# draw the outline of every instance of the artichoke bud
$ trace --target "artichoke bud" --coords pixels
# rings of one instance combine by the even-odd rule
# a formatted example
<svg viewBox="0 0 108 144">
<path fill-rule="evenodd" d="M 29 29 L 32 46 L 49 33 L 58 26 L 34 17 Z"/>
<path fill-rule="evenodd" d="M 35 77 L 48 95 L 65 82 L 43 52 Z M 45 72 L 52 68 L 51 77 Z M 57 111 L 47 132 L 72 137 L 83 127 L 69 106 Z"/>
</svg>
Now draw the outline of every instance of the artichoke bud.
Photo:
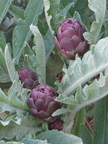
<svg viewBox="0 0 108 144">
<path fill-rule="evenodd" d="M 55 100 L 58 95 L 58 93 L 51 87 L 45 84 L 41 84 L 43 85 L 39 85 L 32 90 L 29 94 L 29 96 L 27 102 L 28 105 L 30 109 L 30 113 L 35 117 L 37 117 L 37 118 L 42 120 L 43 121 L 48 122 L 52 122 L 56 120 L 57 118 L 58 117 L 54 117 L 53 118 L 52 113 L 61 107 L 61 104 L 59 102 L 55 101 Z"/>
<path fill-rule="evenodd" d="M 55 36 L 54 37 L 54 44 L 55 46 L 65 58 L 72 60 L 76 59 L 75 58 L 75 55 L 78 54 L 80 56 L 84 55 L 84 53 L 88 50 L 89 46 L 86 40 L 84 39 L 83 34 L 83 33 L 87 31 L 86 30 L 84 26 L 77 20 L 74 18 L 67 18 L 69 19 L 65 19 L 60 25 L 58 29 L 57 35 Z"/>
<path fill-rule="evenodd" d="M 57 119 L 57 120 L 51 123 L 50 122 L 48 126 L 49 130 L 57 129 L 55 130 L 61 131 L 63 128 L 63 121 L 59 119 Z"/>
<path fill-rule="evenodd" d="M 23 83 L 23 87 L 26 88 L 32 89 L 36 87 L 38 84 L 39 86 L 39 83 L 37 75 L 32 71 L 26 68 L 20 68 L 22 69 L 18 70 L 19 78 L 22 83 Z"/>
</svg>

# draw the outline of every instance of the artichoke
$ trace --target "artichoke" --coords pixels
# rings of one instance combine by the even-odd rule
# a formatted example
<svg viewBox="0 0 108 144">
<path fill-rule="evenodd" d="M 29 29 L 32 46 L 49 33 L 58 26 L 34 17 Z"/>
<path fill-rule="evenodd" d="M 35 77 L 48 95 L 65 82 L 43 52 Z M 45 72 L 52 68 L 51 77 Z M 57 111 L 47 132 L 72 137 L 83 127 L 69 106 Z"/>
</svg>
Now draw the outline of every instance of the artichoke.
<svg viewBox="0 0 108 144">
<path fill-rule="evenodd" d="M 32 71 L 26 68 L 20 68 L 22 69 L 18 70 L 19 78 L 23 84 L 23 87 L 26 88 L 32 89 L 36 87 L 38 84 L 39 86 L 38 78 L 36 74 Z"/>
<path fill-rule="evenodd" d="M 61 131 L 63 128 L 63 121 L 62 121 L 59 119 L 57 119 L 57 120 L 51 123 L 50 122 L 48 126 L 49 130 L 50 130 L 57 129 L 55 130 Z"/>
<path fill-rule="evenodd" d="M 61 107 L 61 104 L 59 102 L 55 101 L 55 99 L 58 95 L 58 93 L 51 87 L 45 84 L 41 84 L 43 85 L 39 85 L 32 90 L 29 94 L 29 96 L 27 102 L 28 105 L 30 109 L 30 113 L 35 117 L 37 117 L 37 118 L 42 120 L 43 121 L 48 122 L 52 122 L 56 120 L 57 118 L 58 117 L 54 117 L 53 118 L 52 113 Z"/>
<path fill-rule="evenodd" d="M 54 44 L 55 46 L 65 58 L 72 60 L 76 59 L 75 58 L 75 56 L 77 53 L 80 57 L 81 56 L 87 51 L 89 46 L 86 40 L 84 39 L 83 34 L 83 33 L 87 31 L 86 30 L 84 26 L 77 20 L 74 18 L 69 18 L 65 20 L 60 24 L 60 25 L 58 29 L 57 35 L 55 36 L 54 37 Z"/>
</svg>

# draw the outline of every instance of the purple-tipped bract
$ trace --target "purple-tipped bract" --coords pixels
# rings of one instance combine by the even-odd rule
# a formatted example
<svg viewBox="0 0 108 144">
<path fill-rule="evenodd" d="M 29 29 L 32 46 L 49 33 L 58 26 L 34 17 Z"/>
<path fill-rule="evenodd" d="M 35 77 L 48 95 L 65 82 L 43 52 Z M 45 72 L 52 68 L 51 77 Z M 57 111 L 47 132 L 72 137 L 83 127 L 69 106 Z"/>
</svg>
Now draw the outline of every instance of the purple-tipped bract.
<svg viewBox="0 0 108 144">
<path fill-rule="evenodd" d="M 19 78 L 23 84 L 23 87 L 26 88 L 32 89 L 36 87 L 38 84 L 39 86 L 39 83 L 37 75 L 32 71 L 26 68 L 20 68 L 22 69 L 18 70 Z"/>
<path fill-rule="evenodd" d="M 72 60 L 76 59 L 75 58 L 75 56 L 77 53 L 80 57 L 81 56 L 87 51 L 89 46 L 86 40 L 84 39 L 83 34 L 83 33 L 87 31 L 86 30 L 84 26 L 77 20 L 74 18 L 69 18 L 65 20 L 60 24 L 60 25 L 58 29 L 57 35 L 55 36 L 54 37 L 54 44 L 55 46 L 65 58 Z"/>
<path fill-rule="evenodd" d="M 49 126 L 49 130 L 51 130 L 55 129 L 59 131 L 61 131 L 63 128 L 63 121 L 62 121 L 59 119 L 57 119 L 57 120 L 51 123 L 49 123 L 48 128 Z"/>
<path fill-rule="evenodd" d="M 52 113 L 55 111 L 60 108 L 60 103 L 56 101 L 55 100 L 55 99 L 58 95 L 58 93 L 51 87 L 45 84 L 41 84 L 43 85 L 39 85 L 32 90 L 29 95 L 29 97 L 27 101 L 27 103 L 30 109 L 31 114 L 35 117 L 37 117 L 37 118 L 42 120 L 43 121 L 48 122 L 52 122 L 56 120 L 57 118 L 58 117 L 54 117 L 53 118 Z"/>
</svg>

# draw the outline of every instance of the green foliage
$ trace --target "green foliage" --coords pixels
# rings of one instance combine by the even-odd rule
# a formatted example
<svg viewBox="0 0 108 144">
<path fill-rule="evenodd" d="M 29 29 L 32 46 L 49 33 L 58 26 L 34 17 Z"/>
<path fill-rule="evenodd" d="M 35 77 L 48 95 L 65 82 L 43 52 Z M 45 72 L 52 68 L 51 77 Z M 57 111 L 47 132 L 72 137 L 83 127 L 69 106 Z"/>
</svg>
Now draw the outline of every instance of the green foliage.
<svg viewBox="0 0 108 144">
<path fill-rule="evenodd" d="M 97 20 L 93 22 L 91 26 L 90 32 L 86 32 L 84 35 L 86 39 L 87 39 L 90 44 L 96 44 L 99 39 L 98 39 L 100 31 L 101 31 L 101 28 L 104 20 L 106 8 L 106 0 L 103 0 L 103 2 L 100 0 L 98 1 L 98 5 L 97 6 L 97 1 L 95 0 L 88 0 L 89 4 L 88 6 L 89 6 L 91 10 L 95 12 L 96 19 Z"/>
<path fill-rule="evenodd" d="M 107 59 L 107 51 L 108 49 L 107 44 L 105 45 L 104 43 L 107 43 L 108 39 L 108 38 L 103 38 L 105 39 L 101 39 L 96 45 L 94 49 L 95 50 L 90 51 L 84 55 L 84 56 L 82 60 L 78 58 L 73 62 L 74 63 L 67 68 L 69 69 L 64 69 L 65 74 L 63 78 L 61 83 L 58 83 L 58 90 L 60 94 L 62 92 L 56 100 L 62 103 L 67 104 L 68 104 L 68 113 L 71 109 L 71 113 L 70 115 L 67 119 L 66 121 L 65 130 L 70 132 L 71 128 L 69 127 L 72 127 L 75 115 L 79 110 L 87 105 L 96 101 L 104 97 L 108 94 L 107 88 L 108 82 L 108 75 L 106 71 L 104 76 L 101 72 L 99 80 L 95 80 L 89 85 L 87 85 L 86 82 L 88 81 L 95 76 L 100 72 L 105 70 L 108 66 Z M 64 113 L 62 111 L 62 109 L 57 110 L 57 115 Z M 77 90 L 74 97 L 69 95 L 71 95 L 75 92 L 76 88 Z M 70 124 L 67 128 L 67 126 L 70 121 L 72 122 Z M 85 85 L 83 84 L 86 84 L 86 85 L 82 88 L 81 85 Z M 66 95 L 70 96 L 68 99 L 66 96 Z M 56 115 L 56 113 L 55 111 L 53 115 Z M 103 45 L 103 47 L 100 48 L 101 45 Z M 104 52 L 105 50 L 105 54 Z"/>
<path fill-rule="evenodd" d="M 43 39 L 41 34 L 38 29 L 38 27 L 31 25 L 30 28 L 35 37 L 34 42 L 35 40 L 36 46 L 36 56 L 38 63 L 39 61 L 40 66 L 37 71 L 38 71 L 39 75 L 40 73 L 40 79 L 41 77 L 40 82 L 40 84 L 45 84 L 46 82 L 46 58 L 45 47 Z"/>
<path fill-rule="evenodd" d="M 1 47 L 3 51 L 4 49 L 4 48 L 6 44 L 6 40 L 4 35 L 1 31 L 0 33 L 0 49 Z"/>
<path fill-rule="evenodd" d="M 53 23 L 54 21 L 54 23 L 58 22 L 57 12 L 59 5 L 59 1 L 58 0 L 54 1 L 55 0 L 48 1 L 50 0 L 44 0 L 45 12 L 46 20 L 48 24 L 50 30 L 53 35 L 54 33 L 54 32 L 51 26 L 51 21 Z M 52 7 L 53 7 L 53 8 L 52 9 Z M 48 12 L 49 12 L 49 13 L 48 14 Z M 56 12 L 56 13 L 55 14 L 55 12 Z"/>
<path fill-rule="evenodd" d="M 86 13 L 88 6 L 88 0 L 78 0 L 80 1 L 76 1 L 75 6 L 75 11 L 77 11 L 80 15 L 83 22 L 86 26 L 88 29 L 89 31 L 90 27 L 89 18 L 87 12 Z"/>
<path fill-rule="evenodd" d="M 42 133 L 40 135 L 39 134 L 37 138 L 40 139 L 45 140 L 46 138 L 48 142 L 54 144 L 59 144 L 57 143 L 66 144 L 70 144 L 70 142 L 73 144 L 82 144 L 82 140 L 79 138 L 73 135 L 64 133 L 63 132 L 59 132 L 55 130 L 51 130 L 53 131 L 50 131 Z"/>
<path fill-rule="evenodd" d="M 65 95 L 69 95 L 73 93 L 79 85 L 87 84 L 85 83 L 95 76 L 106 69 L 108 65 L 107 56 L 108 46 L 107 48 L 108 37 L 105 38 L 100 40 L 96 45 L 91 48 L 91 51 L 89 51 L 83 56 L 82 60 L 78 57 L 75 58 L 77 59 L 73 62 L 74 63 L 69 65 L 68 70 L 65 66 L 63 69 L 63 70 L 65 74 L 63 78 L 61 83 L 56 83 L 58 86 L 58 92 L 63 94 Z M 101 46 L 101 50 L 100 48 Z"/>
<path fill-rule="evenodd" d="M 26 43 L 31 35 L 32 34 L 30 30 L 30 25 L 32 24 L 36 24 L 38 21 L 38 15 L 42 13 L 43 9 L 43 5 L 42 0 L 38 1 L 39 0 L 33 1 L 35 0 L 30 0 L 27 6 L 25 11 L 24 12 L 24 18 L 26 19 L 22 20 L 22 19 L 19 20 L 17 25 L 14 30 L 13 34 L 13 38 L 12 42 L 13 46 L 13 55 L 15 63 L 17 63 L 18 62 L 21 55 L 23 49 L 26 44 Z"/>
<path fill-rule="evenodd" d="M 30 115 L 24 115 L 26 116 L 19 114 L 20 118 L 14 114 L 12 115 L 11 116 L 6 118 L 6 120 L 2 121 L 1 120 L 0 127 L 0 139 L 3 139 L 1 138 L 9 140 L 13 139 L 20 140 L 27 136 L 30 132 L 32 133 L 36 133 L 36 132 L 41 130 L 41 127 L 39 127 L 39 122 L 34 119 L 35 118 L 28 116 Z"/>
<path fill-rule="evenodd" d="M 34 139 L 30 139 L 26 138 L 20 141 L 27 144 L 51 144 L 46 142 L 48 141 L 44 140 L 45 141 Z"/>
<path fill-rule="evenodd" d="M 11 4 L 13 0 L 0 0 L 0 4 L 1 2 L 0 7 L 0 23 L 1 23 L 5 16 L 9 8 L 9 7 Z"/>
<path fill-rule="evenodd" d="M 22 10 L 22 9 L 15 6 L 11 4 L 9 8 L 9 12 L 16 18 L 19 18 L 24 19 L 24 10 Z"/>
<path fill-rule="evenodd" d="M 47 61 L 54 47 L 53 42 L 53 37 L 50 31 L 48 30 L 45 36 L 44 37 L 44 41 L 46 54 L 46 61 Z"/>
<path fill-rule="evenodd" d="M 91 134 L 87 128 L 82 124 L 80 126 L 80 136 L 84 144 L 93 144 L 93 142 Z"/>
<path fill-rule="evenodd" d="M 66 0 L 68 1 L 60 0 L 0 0 L 0 140 L 0 144 L 8 143 L 29 144 L 33 143 L 42 144 L 104 144 L 108 143 L 108 125 L 107 127 L 108 120 L 107 113 L 108 105 L 108 64 L 108 22 L 107 1 L 105 0 L 84 0 Z M 47 84 L 55 88 L 59 95 L 56 100 L 62 103 L 62 107 L 52 114 L 52 116 L 57 116 L 64 121 L 63 131 L 52 130 L 48 131 L 48 124 L 35 118 L 29 113 L 29 109 L 27 105 L 27 100 L 30 90 L 22 87 L 24 86 L 19 79 L 18 70 L 23 67 L 27 68 L 35 72 L 38 76 L 40 84 Z M 76 59 L 72 61 L 64 59 L 55 48 L 53 42 L 53 37 L 57 32 L 58 27 L 63 20 L 70 17 L 73 17 L 79 20 L 83 24 L 84 24 L 87 30 L 83 35 L 90 45 L 89 51 L 84 54 L 84 56 L 80 57 L 76 54 Z M 92 103 L 94 104 L 94 118 L 93 133 L 91 134 L 84 124 L 86 117 L 85 111 L 87 106 Z M 58 78 L 56 74 L 62 72 L 62 77 Z"/>
<path fill-rule="evenodd" d="M 66 15 L 68 11 L 71 7 L 73 4 L 74 3 L 70 3 L 65 7 L 61 10 L 59 9 L 59 6 L 60 0 L 58 1 L 59 0 L 55 0 L 57 1 L 53 0 L 48 1 L 50 0 L 44 0 L 45 12 L 46 20 L 48 24 L 50 30 L 53 35 L 55 30 L 56 32 L 59 25 L 66 17 Z M 61 11 L 59 12 L 58 13 L 59 10 Z"/>
<path fill-rule="evenodd" d="M 104 144 L 108 142 L 108 139 L 106 135 L 107 131 L 107 100 L 108 98 L 106 97 L 100 100 L 96 103 L 95 111 L 95 115 L 94 128 L 94 141 L 93 139 L 94 144 L 99 144 L 103 143 Z M 101 106 L 101 110 L 100 108 Z"/>
</svg>

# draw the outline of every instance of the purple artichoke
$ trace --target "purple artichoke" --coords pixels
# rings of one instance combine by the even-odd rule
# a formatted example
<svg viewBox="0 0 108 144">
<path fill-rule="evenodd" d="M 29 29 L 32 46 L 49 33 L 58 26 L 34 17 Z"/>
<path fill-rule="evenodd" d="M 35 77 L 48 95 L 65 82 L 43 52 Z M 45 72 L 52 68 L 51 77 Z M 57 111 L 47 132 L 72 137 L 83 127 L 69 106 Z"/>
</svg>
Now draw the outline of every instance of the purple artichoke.
<svg viewBox="0 0 108 144">
<path fill-rule="evenodd" d="M 64 57 L 68 59 L 73 60 L 75 59 L 75 55 L 78 54 L 80 56 L 81 56 L 87 51 L 89 46 L 83 36 L 83 33 L 87 31 L 86 30 L 84 26 L 77 20 L 74 18 L 69 18 L 65 20 L 60 24 L 60 25 L 58 29 L 57 35 L 55 36 L 54 37 L 54 43 L 55 47 L 59 50 Z"/>
<path fill-rule="evenodd" d="M 42 120 L 43 121 L 48 122 L 52 122 L 56 120 L 57 118 L 58 117 L 54 117 L 53 118 L 52 113 L 55 111 L 61 107 L 59 106 L 61 106 L 59 102 L 55 101 L 55 99 L 58 95 L 58 93 L 51 87 L 47 85 L 43 84 L 41 85 L 39 85 L 32 90 L 29 95 L 29 97 L 27 101 L 27 103 L 30 109 L 31 114 L 35 117 L 37 117 L 37 118 Z"/>
<path fill-rule="evenodd" d="M 23 84 L 23 87 L 26 88 L 32 89 L 36 87 L 38 85 L 39 85 L 38 79 L 36 74 L 32 71 L 26 68 L 22 68 L 18 71 L 19 77 L 19 78 Z"/>
<path fill-rule="evenodd" d="M 50 122 L 48 128 L 49 126 L 49 130 L 51 130 L 55 129 L 59 131 L 61 131 L 63 128 L 63 121 L 62 121 L 58 119 L 57 120 L 51 123 Z"/>
</svg>

